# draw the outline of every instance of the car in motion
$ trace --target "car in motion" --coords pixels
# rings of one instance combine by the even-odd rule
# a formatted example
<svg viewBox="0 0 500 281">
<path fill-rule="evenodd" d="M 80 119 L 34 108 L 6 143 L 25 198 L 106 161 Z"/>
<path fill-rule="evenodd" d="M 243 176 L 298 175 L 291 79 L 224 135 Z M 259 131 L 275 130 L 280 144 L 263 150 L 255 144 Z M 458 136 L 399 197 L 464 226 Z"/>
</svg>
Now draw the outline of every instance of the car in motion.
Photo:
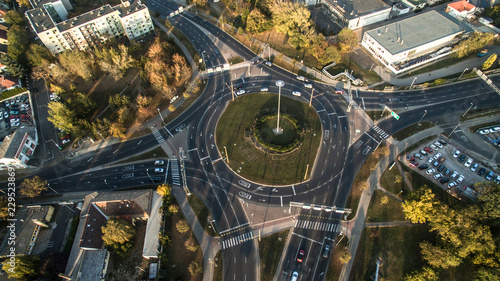
<svg viewBox="0 0 500 281">
<path fill-rule="evenodd" d="M 237 95 L 241 95 L 246 93 L 246 90 L 242 89 L 238 91 L 237 94 Z"/>
<path fill-rule="evenodd" d="M 292 273 L 292 276 L 290 280 L 293 281 L 297 281 L 298 279 L 299 274 L 297 273 L 299 272 L 295 271 Z"/>
<path fill-rule="evenodd" d="M 297 76 L 297 79 L 301 81 L 308 82 L 309 82 L 311 81 L 303 76 Z"/>
<path fill-rule="evenodd" d="M 298 254 L 297 255 L 297 259 L 296 257 L 297 262 L 301 262 L 299 263 L 303 262 L 303 259 L 305 255 L 305 251 L 303 250 L 299 250 Z"/>
<path fill-rule="evenodd" d="M 323 252 L 323 255 L 322 255 L 324 259 L 328 258 L 329 253 L 330 249 L 330 245 L 327 244 L 327 246 L 326 244 Z"/>
<path fill-rule="evenodd" d="M 308 83 L 305 83 L 304 86 L 306 88 L 312 88 L 313 87 L 312 84 Z"/>
<path fill-rule="evenodd" d="M 292 95 L 297 96 L 301 96 L 301 92 L 297 91 L 293 91 L 292 94 Z"/>
<path fill-rule="evenodd" d="M 154 163 L 154 165 L 159 166 L 166 164 L 165 163 L 165 161 L 163 160 L 156 160 Z"/>
<path fill-rule="evenodd" d="M 155 173 L 163 173 L 164 171 L 164 169 L 162 168 L 155 168 L 154 172 L 155 170 Z"/>
<path fill-rule="evenodd" d="M 267 92 L 270 90 L 266 87 L 264 87 L 259 90 L 262 92 Z"/>
<path fill-rule="evenodd" d="M 272 66 L 272 63 L 268 61 L 265 61 L 264 64 L 268 66 Z"/>
</svg>

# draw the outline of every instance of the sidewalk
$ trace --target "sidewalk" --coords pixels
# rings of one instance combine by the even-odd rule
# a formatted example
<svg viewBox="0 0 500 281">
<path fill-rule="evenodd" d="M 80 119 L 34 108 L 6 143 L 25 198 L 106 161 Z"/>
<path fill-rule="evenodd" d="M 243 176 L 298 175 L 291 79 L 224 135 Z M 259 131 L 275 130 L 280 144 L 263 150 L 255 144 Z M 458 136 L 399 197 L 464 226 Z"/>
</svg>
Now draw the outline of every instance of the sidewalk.
<svg viewBox="0 0 500 281">
<path fill-rule="evenodd" d="M 417 142 L 429 136 L 440 134 L 443 130 L 439 127 L 433 127 L 420 132 L 399 142 L 394 140 L 388 146 L 391 153 L 387 156 L 380 160 L 376 168 L 372 172 L 368 178 L 369 188 L 362 193 L 359 203 L 355 218 L 352 221 L 342 222 L 342 227 L 350 240 L 349 244 L 349 248 L 352 258 L 342 269 L 339 280 L 348 280 L 352 267 L 361 235 L 365 226 L 365 220 L 371 197 L 378 185 L 378 181 L 380 177 L 386 169 L 396 158 L 403 150 Z"/>
</svg>

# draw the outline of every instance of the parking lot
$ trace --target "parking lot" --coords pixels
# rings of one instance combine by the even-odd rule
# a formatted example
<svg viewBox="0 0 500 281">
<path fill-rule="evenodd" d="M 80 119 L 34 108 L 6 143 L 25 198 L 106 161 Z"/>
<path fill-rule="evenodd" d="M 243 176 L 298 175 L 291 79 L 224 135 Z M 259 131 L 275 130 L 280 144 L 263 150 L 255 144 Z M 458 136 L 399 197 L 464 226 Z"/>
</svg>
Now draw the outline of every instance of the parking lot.
<svg viewBox="0 0 500 281">
<path fill-rule="evenodd" d="M 496 126 L 492 126 L 481 128 L 475 133 L 477 133 L 489 143 L 490 143 L 495 147 L 500 150 L 500 125 L 494 125 Z"/>
<path fill-rule="evenodd" d="M 4 100 L 0 104 L 0 139 L 12 133 L 18 126 L 32 125 L 32 116 L 29 98 L 28 93 L 23 94 Z"/>
<path fill-rule="evenodd" d="M 500 180 L 500 176 L 478 159 L 473 158 L 460 148 L 450 144 L 449 140 L 444 137 L 440 137 L 422 145 L 405 155 L 405 164 L 423 176 L 434 182 L 439 186 L 457 197 L 466 196 L 471 199 L 475 199 L 470 190 L 474 190 L 473 186 L 475 183 L 487 180 L 493 180 L 497 182 Z M 468 188 L 471 189 L 464 193 Z"/>
</svg>

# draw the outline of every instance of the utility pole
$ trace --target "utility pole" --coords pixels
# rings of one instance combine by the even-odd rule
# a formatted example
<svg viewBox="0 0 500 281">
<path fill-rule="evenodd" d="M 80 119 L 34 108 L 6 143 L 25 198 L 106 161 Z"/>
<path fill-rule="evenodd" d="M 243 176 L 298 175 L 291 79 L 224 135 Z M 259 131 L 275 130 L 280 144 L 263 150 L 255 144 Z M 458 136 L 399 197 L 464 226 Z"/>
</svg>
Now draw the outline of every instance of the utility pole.
<svg viewBox="0 0 500 281">
<path fill-rule="evenodd" d="M 307 164 L 306 169 L 305 175 L 304 176 L 304 180 L 306 180 L 309 166 L 309 164 Z"/>
<path fill-rule="evenodd" d="M 234 100 L 234 93 L 233 82 L 231 82 L 231 86 L 227 85 L 227 82 L 226 85 L 231 91 L 232 99 L 233 102 Z"/>
<path fill-rule="evenodd" d="M 279 88 L 278 108 L 277 119 L 277 127 L 274 133 L 275 133 L 275 135 L 281 134 L 282 132 L 281 128 L 279 127 L 280 115 L 280 106 L 281 90 L 281 86 L 282 88 L 285 84 L 282 80 L 278 80 L 277 82 L 276 80 L 276 84 Z"/>
<path fill-rule="evenodd" d="M 351 108 L 352 108 L 353 100 L 352 96 L 351 83 L 350 79 L 347 79 L 348 87 L 348 92 L 349 102 L 348 107 L 346 111 L 346 112 L 350 112 Z"/>
<path fill-rule="evenodd" d="M 229 163 L 229 159 L 226 146 L 224 146 L 224 148 L 226 156 L 227 163 Z"/>
<path fill-rule="evenodd" d="M 311 95 L 309 103 L 309 107 L 311 107 L 312 103 L 313 96 L 314 88 L 312 88 Z"/>
</svg>

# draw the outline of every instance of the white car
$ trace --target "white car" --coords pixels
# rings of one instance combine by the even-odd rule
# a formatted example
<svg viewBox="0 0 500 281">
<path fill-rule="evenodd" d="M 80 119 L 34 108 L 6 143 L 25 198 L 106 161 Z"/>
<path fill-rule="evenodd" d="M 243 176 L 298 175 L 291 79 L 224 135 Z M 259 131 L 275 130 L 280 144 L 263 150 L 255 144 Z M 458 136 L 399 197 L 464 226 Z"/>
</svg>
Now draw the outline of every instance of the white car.
<svg viewBox="0 0 500 281">
<path fill-rule="evenodd" d="M 9 116 L 8 112 L 4 112 L 4 118 L 9 118 Z"/>
<path fill-rule="evenodd" d="M 448 188 L 451 188 L 457 186 L 457 183 L 456 182 L 452 182 L 448 184 Z"/>
<path fill-rule="evenodd" d="M 164 169 L 162 168 L 155 168 L 154 172 L 155 171 L 157 173 L 163 173 L 164 171 Z"/>
<path fill-rule="evenodd" d="M 435 169 L 428 169 L 427 171 L 426 169 L 426 174 L 429 175 L 434 173 L 435 171 Z"/>
<path fill-rule="evenodd" d="M 241 95 L 247 93 L 245 92 L 247 91 L 242 89 L 238 91 L 237 94 L 237 95 Z"/>
<path fill-rule="evenodd" d="M 479 133 L 482 134 L 489 134 L 490 132 L 490 130 L 488 129 L 482 129 L 484 130 L 479 130 Z"/>
<path fill-rule="evenodd" d="M 66 139 L 64 139 L 61 141 L 63 145 L 69 143 L 70 141 L 70 139 L 68 138 Z"/>
<path fill-rule="evenodd" d="M 464 164 L 465 167 L 470 167 L 473 162 L 473 159 L 471 158 L 469 158 Z"/>
<path fill-rule="evenodd" d="M 268 88 L 264 87 L 259 90 L 262 92 L 267 92 L 270 90 Z"/>
<path fill-rule="evenodd" d="M 293 91 L 292 94 L 292 95 L 297 96 L 301 96 L 301 92 L 297 91 Z"/>
<path fill-rule="evenodd" d="M 436 180 L 444 176 L 440 173 L 435 175 L 432 177 Z"/>
<path fill-rule="evenodd" d="M 271 66 L 272 66 L 272 63 L 268 61 L 263 62 L 266 64 L 264 65 Z"/>
<path fill-rule="evenodd" d="M 17 119 L 10 119 L 10 123 L 12 124 L 13 123 L 17 123 L 21 120 Z"/>
<path fill-rule="evenodd" d="M 456 180 L 459 184 L 460 183 L 464 180 L 464 176 L 462 175 L 460 175 L 458 179 Z"/>
<path fill-rule="evenodd" d="M 456 158 L 460 155 L 460 151 L 458 150 L 456 150 L 453 155 L 454 158 Z"/>
<path fill-rule="evenodd" d="M 442 154 L 441 153 L 437 153 L 434 157 L 435 160 L 438 160 L 441 156 Z"/>
<path fill-rule="evenodd" d="M 433 144 L 439 148 L 443 148 L 443 145 L 439 142 L 437 141 Z"/>
<path fill-rule="evenodd" d="M 162 160 L 156 160 L 154 163 L 154 165 L 158 165 L 156 166 L 161 165 L 159 166 L 164 165 L 165 162 Z"/>
<path fill-rule="evenodd" d="M 472 172 L 475 172 L 477 169 L 479 165 L 478 163 L 474 163 L 470 169 Z"/>
<path fill-rule="evenodd" d="M 312 84 L 308 83 L 304 84 L 304 87 L 307 88 L 312 88 L 313 87 Z"/>
<path fill-rule="evenodd" d="M 20 126 L 20 123 L 18 122 L 14 122 L 16 123 L 11 123 L 11 126 L 14 127 Z"/>
<path fill-rule="evenodd" d="M 430 148 L 435 151 L 438 150 L 438 146 L 437 148 L 433 143 L 432 145 L 431 143 Z"/>
<path fill-rule="evenodd" d="M 452 179 L 456 178 L 458 176 L 458 172 L 456 171 L 455 170 L 451 176 Z"/>
<path fill-rule="evenodd" d="M 427 164 L 432 164 L 432 163 L 434 160 L 431 156 L 427 162 Z"/>
<path fill-rule="evenodd" d="M 4 117 L 2 116 L 4 116 L 3 113 L 0 112 L 0 120 L 3 120 Z"/>
<path fill-rule="evenodd" d="M 297 79 L 301 81 L 305 81 L 307 79 L 303 76 L 297 76 Z"/>
</svg>

